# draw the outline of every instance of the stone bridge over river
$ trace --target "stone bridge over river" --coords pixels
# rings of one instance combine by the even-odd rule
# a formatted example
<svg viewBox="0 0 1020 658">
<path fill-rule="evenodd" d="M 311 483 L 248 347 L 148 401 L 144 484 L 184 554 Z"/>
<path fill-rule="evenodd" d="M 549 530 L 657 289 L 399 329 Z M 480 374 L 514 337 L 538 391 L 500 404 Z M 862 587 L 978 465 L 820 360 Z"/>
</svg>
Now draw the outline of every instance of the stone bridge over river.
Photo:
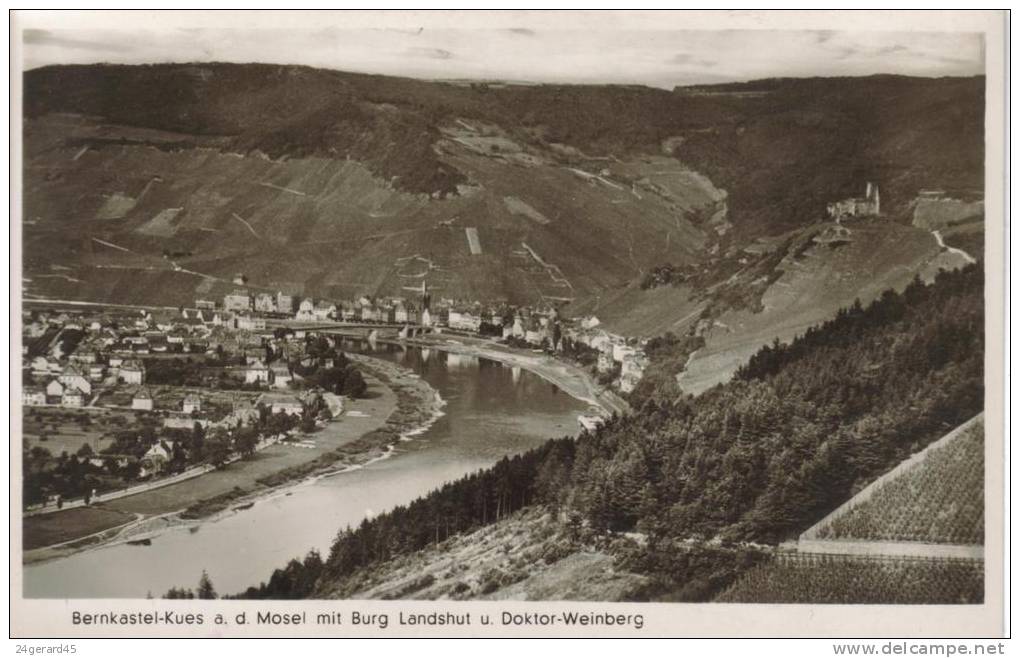
<svg viewBox="0 0 1020 658">
<path fill-rule="evenodd" d="M 285 328 L 295 331 L 310 331 L 349 335 L 357 337 L 367 337 L 374 332 L 379 337 L 412 337 L 423 335 L 427 329 L 421 324 L 399 323 L 346 322 L 314 322 L 291 320 L 266 320 L 266 326 L 271 329 Z"/>
</svg>

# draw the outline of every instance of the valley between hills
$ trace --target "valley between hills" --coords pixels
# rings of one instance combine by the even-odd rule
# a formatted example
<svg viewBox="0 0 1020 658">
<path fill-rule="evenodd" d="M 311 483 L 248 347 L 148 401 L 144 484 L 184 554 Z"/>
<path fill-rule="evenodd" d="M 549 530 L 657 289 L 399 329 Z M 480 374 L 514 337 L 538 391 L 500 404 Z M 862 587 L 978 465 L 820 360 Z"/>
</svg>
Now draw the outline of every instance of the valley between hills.
<svg viewBox="0 0 1020 658">
<path fill-rule="evenodd" d="M 214 64 L 207 65 L 48 67 L 26 73 L 24 270 L 26 298 L 179 306 L 229 293 L 240 274 L 249 290 L 337 300 L 412 294 L 424 281 L 438 298 L 559 307 L 564 316 L 596 315 L 611 332 L 645 339 L 668 332 L 705 336 L 683 379 L 694 393 L 725 379 L 752 351 L 778 337 L 784 341 L 857 299 L 865 301 L 968 259 L 941 246 L 930 231 L 941 228 L 949 245 L 980 259 L 983 246 L 981 135 L 984 79 L 871 78 L 778 80 L 664 91 L 639 87 L 457 84 L 361 75 L 296 67 Z M 829 241 L 825 203 L 862 193 L 865 181 L 876 181 L 883 194 L 883 219 L 852 226 L 846 240 Z M 640 281 L 663 264 L 685 269 L 684 281 L 646 289 Z"/>
<path fill-rule="evenodd" d="M 45 67 L 25 73 L 23 300 L 187 308 L 233 294 L 269 293 L 342 307 L 353 300 L 431 297 L 446 304 L 531 308 L 603 330 L 649 355 L 642 383 L 625 391 L 610 377 L 599 384 L 625 397 L 634 411 L 605 418 L 602 427 L 530 448 L 339 533 L 328 554 L 295 559 L 240 595 L 251 598 L 450 598 L 773 601 L 775 572 L 806 580 L 827 558 L 790 554 L 790 541 L 898 463 L 977 416 L 983 405 L 984 78 L 788 78 L 663 90 L 636 86 L 526 85 L 424 81 L 289 66 L 199 64 L 187 65 Z M 884 577 L 919 588 L 878 595 L 864 587 L 842 602 L 977 602 L 983 599 L 983 572 L 971 561 L 941 563 L 935 575 L 897 553 L 867 564 L 855 559 L 830 567 L 851 583 Z M 870 203 L 874 185 L 875 208 L 858 214 L 832 211 L 833 203 Z M 898 506 L 932 507 L 926 502 L 896 500 L 878 514 L 904 516 Z M 956 495 L 967 497 L 978 485 L 964 476 Z M 828 596 L 805 587 L 802 600 Z"/>
</svg>

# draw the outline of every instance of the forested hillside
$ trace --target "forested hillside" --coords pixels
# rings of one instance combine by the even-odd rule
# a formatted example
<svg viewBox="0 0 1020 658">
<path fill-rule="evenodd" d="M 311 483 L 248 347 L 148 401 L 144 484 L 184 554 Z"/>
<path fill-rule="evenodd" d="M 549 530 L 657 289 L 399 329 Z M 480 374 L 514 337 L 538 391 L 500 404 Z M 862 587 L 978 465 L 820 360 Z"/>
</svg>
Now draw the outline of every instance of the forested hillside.
<svg viewBox="0 0 1020 658">
<path fill-rule="evenodd" d="M 751 543 L 774 543 L 794 537 L 884 471 L 983 409 L 983 271 L 974 265 L 964 270 L 941 273 L 931 286 L 915 281 L 901 294 L 889 292 L 867 307 L 853 306 L 788 345 L 775 344 L 758 352 L 733 380 L 696 397 L 650 400 L 634 415 L 615 419 L 595 433 L 550 441 L 542 447 L 446 486 L 423 498 L 340 532 L 326 561 L 305 560 L 316 571 L 313 579 L 297 561 L 275 575 L 276 587 L 249 590 L 248 596 L 270 596 L 284 589 L 294 597 L 341 589 L 344 579 L 369 566 L 499 520 L 527 506 L 546 505 L 564 520 L 566 531 L 580 543 L 601 544 L 622 531 L 639 531 L 647 540 L 617 552 L 626 569 L 657 575 L 664 588 L 683 585 L 686 598 L 708 598 L 757 561 Z M 717 538 L 724 540 L 723 548 L 695 549 L 689 542 Z M 317 582 L 316 590 L 291 588 L 290 581 Z"/>
<path fill-rule="evenodd" d="M 45 66 L 25 73 L 24 294 L 37 298 L 178 306 L 225 295 L 240 272 L 253 290 L 334 299 L 406 294 L 405 287 L 423 280 L 442 297 L 521 304 L 573 304 L 570 314 L 594 313 L 621 334 L 647 336 L 667 330 L 682 334 L 705 312 L 714 318 L 731 309 L 754 317 L 721 318 L 726 325 L 746 325 L 744 334 L 729 337 L 743 351 L 718 372 L 727 372 L 770 338 L 812 325 L 858 296 L 865 300 L 926 270 L 941 249 L 926 230 L 909 226 L 919 191 L 936 188 L 968 203 L 980 198 L 983 179 L 983 78 L 877 77 L 764 81 L 745 86 L 656 89 L 641 86 L 468 84 L 357 74 L 295 66 L 209 63 L 132 66 Z M 830 201 L 861 194 L 867 180 L 882 188 L 882 218 L 871 227 L 858 227 L 846 248 L 809 254 L 800 273 L 817 286 L 806 291 L 829 301 L 817 303 L 776 266 L 783 254 L 773 239 L 816 229 Z M 668 263 L 692 275 L 669 314 L 654 313 L 655 295 L 636 288 L 649 272 Z M 723 349 L 711 336 L 685 377 L 709 386 L 701 360 Z"/>
<path fill-rule="evenodd" d="M 468 85 L 349 73 L 296 66 L 216 64 L 164 66 L 62 66 L 30 70 L 25 77 L 26 116 L 33 118 L 60 111 L 102 117 L 111 122 L 225 140 L 218 145 L 245 152 L 256 149 L 273 157 L 348 157 L 366 163 L 377 175 L 409 191 L 452 195 L 468 177 L 434 151 L 441 129 L 459 118 L 490 123 L 531 148 L 568 145 L 558 153 L 578 161 L 665 153 L 704 173 L 729 193 L 729 209 L 734 222 L 753 232 L 768 232 L 816 219 L 832 199 L 861 193 L 862 180 L 882 180 L 883 202 L 891 214 L 903 214 L 921 186 L 966 192 L 982 189 L 984 78 L 937 79 L 876 76 L 861 78 L 775 79 L 735 85 L 678 88 L 672 92 L 640 86 L 574 85 Z"/>
</svg>

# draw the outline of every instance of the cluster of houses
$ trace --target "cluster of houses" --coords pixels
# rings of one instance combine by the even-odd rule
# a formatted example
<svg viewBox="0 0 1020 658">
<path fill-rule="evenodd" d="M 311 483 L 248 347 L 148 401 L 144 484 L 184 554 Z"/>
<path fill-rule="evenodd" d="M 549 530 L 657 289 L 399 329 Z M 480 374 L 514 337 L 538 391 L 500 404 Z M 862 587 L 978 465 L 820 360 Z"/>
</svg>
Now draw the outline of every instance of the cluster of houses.
<svg viewBox="0 0 1020 658">
<path fill-rule="evenodd" d="M 98 314 L 89 319 L 60 313 L 26 322 L 23 346 L 24 368 L 32 383 L 23 386 L 22 402 L 27 406 L 57 405 L 71 408 L 86 406 L 94 396 L 96 387 L 104 383 L 120 383 L 141 386 L 146 380 L 146 368 L 140 357 L 153 353 L 173 351 L 205 351 L 208 347 L 206 325 L 184 316 L 154 318 L 151 313 L 111 317 Z"/>
<path fill-rule="evenodd" d="M 37 381 L 42 380 L 44 384 L 27 385 L 23 387 L 22 402 L 24 406 L 42 406 L 47 405 L 74 408 L 85 406 L 92 396 L 94 385 L 108 377 L 117 377 L 121 381 L 132 384 L 140 384 L 144 381 L 145 373 L 144 364 L 138 360 L 113 357 L 109 365 L 93 363 L 86 366 L 78 363 L 69 363 L 63 366 L 48 360 L 34 362 L 31 369 L 32 375 Z"/>
<path fill-rule="evenodd" d="M 33 319 L 26 317 L 23 346 L 24 368 L 32 383 L 23 386 L 22 402 L 27 406 L 53 405 L 73 408 L 86 406 L 94 396 L 99 385 L 127 384 L 139 387 L 131 402 L 134 409 L 151 409 L 151 396 L 146 400 L 147 391 L 141 388 L 147 379 L 143 357 L 165 353 L 210 353 L 210 335 L 217 326 L 228 326 L 222 314 L 199 310 L 179 312 L 168 310 L 162 312 L 71 314 L 65 313 L 44 314 Z"/>
<path fill-rule="evenodd" d="M 94 395 L 94 390 L 100 383 L 136 385 L 131 405 L 136 410 L 152 410 L 151 396 L 145 387 L 146 369 L 142 357 L 168 351 L 166 345 L 181 344 L 181 352 L 215 353 L 211 334 L 216 326 L 237 329 L 236 323 L 217 322 L 222 315 L 196 310 L 155 316 L 149 312 L 140 313 L 137 319 L 121 317 L 116 321 L 96 320 L 86 325 L 61 315 L 50 319 L 50 323 L 59 328 L 50 341 L 54 347 L 34 356 L 26 355 L 25 368 L 33 383 L 23 386 L 23 404 L 27 406 L 83 407 Z M 251 344 L 238 345 L 244 353 L 243 363 L 226 368 L 247 384 L 263 384 L 270 388 L 287 389 L 293 377 L 284 359 L 267 365 L 264 358 L 250 353 L 264 354 L 266 344 L 277 341 L 271 332 L 255 336 Z M 71 354 L 63 356 L 55 346 L 64 331 L 82 332 L 83 336 Z M 184 399 L 182 412 L 189 415 L 200 408 L 201 402 L 196 395 Z M 26 332 L 26 345 L 44 333 L 37 326 Z"/>
<path fill-rule="evenodd" d="M 260 325 L 245 325 L 243 319 L 250 316 L 217 309 L 209 303 L 175 311 L 62 312 L 50 311 L 27 313 L 24 318 L 23 367 L 26 383 L 22 388 L 22 405 L 81 408 L 93 405 L 101 392 L 113 389 L 128 390 L 118 407 L 141 412 L 158 411 L 153 388 L 149 386 L 144 358 L 157 359 L 161 352 L 199 353 L 224 357 L 231 363 L 221 368 L 248 384 L 258 384 L 262 391 L 241 395 L 227 411 L 220 405 L 205 403 L 198 389 L 188 389 L 173 409 L 159 409 L 163 427 L 190 430 L 197 424 L 205 428 L 218 427 L 230 429 L 259 422 L 262 406 L 272 413 L 300 417 L 310 405 L 319 406 L 323 400 L 334 415 L 343 414 L 344 400 L 339 396 L 317 390 L 291 391 L 290 384 L 296 377 L 287 365 L 290 356 L 309 366 L 313 358 L 304 354 L 304 332 L 295 332 L 283 338 L 265 330 L 263 318 Z M 138 464 L 140 479 L 160 473 L 174 459 L 175 444 L 165 436 L 153 444 L 141 458 L 121 455 L 97 455 L 89 460 L 98 466 Z M 332 367 L 332 356 L 316 357 L 319 366 Z M 251 334 L 233 331 L 252 326 Z M 110 406 L 105 396 L 102 406 Z"/>
<path fill-rule="evenodd" d="M 246 400 L 240 400 L 235 403 L 231 412 L 215 423 L 207 419 L 195 418 L 191 415 L 201 410 L 201 397 L 191 393 L 184 398 L 181 413 L 171 414 L 165 419 L 164 426 L 185 429 L 191 429 L 196 423 L 205 428 L 216 427 L 231 429 L 244 425 L 249 425 L 258 421 L 259 415 L 258 407 L 264 405 L 274 414 L 280 413 L 295 416 L 303 415 L 305 407 L 313 402 L 313 398 L 321 395 L 315 391 L 308 391 L 298 394 L 271 392 L 263 393 L 253 402 Z M 175 443 L 171 440 L 164 438 L 153 444 L 140 460 L 140 477 L 159 474 L 173 458 Z"/>
<path fill-rule="evenodd" d="M 285 360 L 277 360 L 267 365 L 263 359 L 257 356 L 244 356 L 245 364 L 234 368 L 241 374 L 246 384 L 263 384 L 273 388 L 287 389 L 294 378 Z"/>
<path fill-rule="evenodd" d="M 592 316 L 578 321 L 564 331 L 564 338 L 576 344 L 584 345 L 597 352 L 596 370 L 601 374 L 612 373 L 619 369 L 618 385 L 621 392 L 628 393 L 634 390 L 650 362 L 645 354 L 639 341 L 606 331 L 596 317 Z"/>
<path fill-rule="evenodd" d="M 219 427 L 226 429 L 234 429 L 240 426 L 254 424 L 260 419 L 259 407 L 263 405 L 275 414 L 280 413 L 299 417 L 307 406 L 315 402 L 314 398 L 321 394 L 317 391 L 306 391 L 299 393 L 265 392 L 253 400 L 243 399 L 235 402 L 231 411 L 221 419 L 214 421 L 208 418 L 196 416 L 202 411 L 202 399 L 197 393 L 188 393 L 182 401 L 180 411 L 167 414 L 163 424 L 163 428 L 191 429 L 197 424 L 204 428 Z M 144 478 L 162 473 L 174 456 L 175 442 L 164 436 L 155 442 L 139 459 L 139 478 Z M 145 387 L 141 387 L 135 392 L 132 402 L 132 409 L 152 411 L 152 396 Z M 93 458 L 93 464 L 102 466 L 112 459 L 121 467 L 134 458 L 105 455 Z M 339 400 L 330 400 L 336 404 Z"/>
<path fill-rule="evenodd" d="M 307 298 L 301 300 L 278 293 L 253 293 L 243 289 L 234 290 L 223 299 L 223 311 L 237 314 L 226 324 L 235 328 L 258 332 L 265 329 L 265 320 L 260 314 L 285 313 L 296 304 L 293 318 L 297 321 L 371 323 L 424 327 L 432 330 L 482 334 L 505 340 L 513 340 L 538 349 L 562 351 L 564 338 L 585 345 L 599 352 L 597 367 L 598 373 L 610 373 L 619 370 L 618 386 L 623 393 L 633 391 L 649 362 L 637 342 L 601 329 L 597 318 L 568 321 L 561 321 L 555 308 L 511 307 L 505 304 L 490 305 L 446 299 L 433 301 L 423 284 L 420 300 L 414 301 L 399 297 L 371 298 L 363 296 L 355 300 L 337 302 Z M 245 376 L 248 382 L 284 382 L 281 387 L 286 387 L 286 373 L 254 368 Z M 215 308 L 215 304 L 198 300 L 195 306 L 206 311 Z M 877 187 L 868 192 L 877 198 Z"/>
<path fill-rule="evenodd" d="M 73 408 L 87 406 L 95 396 L 97 385 L 122 383 L 136 386 L 130 406 L 137 410 L 152 410 L 152 394 L 145 388 L 146 374 L 142 357 L 164 353 L 214 354 L 222 335 L 236 336 L 235 354 L 244 353 L 242 363 L 228 368 L 235 377 L 272 392 L 266 394 L 286 396 L 294 377 L 285 358 L 270 360 L 272 349 L 282 341 L 266 328 L 266 316 L 284 311 L 297 320 L 367 322 L 422 327 L 439 332 L 478 334 L 552 352 L 562 352 L 570 345 L 584 345 L 598 353 L 596 368 L 600 374 L 612 373 L 621 392 L 633 391 L 649 362 L 638 342 L 606 331 L 595 317 L 563 321 L 553 307 L 534 308 L 451 300 L 432 300 L 423 286 L 421 298 L 415 301 L 394 297 L 336 302 L 297 298 L 281 293 L 253 293 L 240 288 L 225 296 L 221 307 L 211 300 L 196 300 L 193 309 L 123 312 L 118 315 L 57 313 L 25 323 L 25 363 L 32 383 L 23 387 L 23 405 L 30 406 L 54 405 Z M 183 427 L 202 403 L 197 399 L 185 399 L 178 421 Z M 82 337 L 67 355 L 60 352 L 61 336 L 72 330 Z M 283 404 L 274 397 L 273 405 L 297 409 L 297 403 Z M 295 331 L 297 350 L 306 331 Z M 35 341 L 36 349 L 30 354 L 26 346 Z M 36 339 L 48 342 L 41 350 Z"/>
</svg>

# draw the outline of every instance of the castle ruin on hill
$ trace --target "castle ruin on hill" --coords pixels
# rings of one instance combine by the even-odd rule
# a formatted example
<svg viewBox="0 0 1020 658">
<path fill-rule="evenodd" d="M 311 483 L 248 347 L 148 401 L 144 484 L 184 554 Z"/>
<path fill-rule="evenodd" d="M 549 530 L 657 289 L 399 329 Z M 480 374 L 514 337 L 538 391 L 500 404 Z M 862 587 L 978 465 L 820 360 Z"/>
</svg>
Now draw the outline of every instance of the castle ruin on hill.
<svg viewBox="0 0 1020 658">
<path fill-rule="evenodd" d="M 855 197 L 829 203 L 827 207 L 827 211 L 830 218 L 837 221 L 845 217 L 855 217 L 876 216 L 880 214 L 880 198 L 878 185 L 868 182 L 866 186 L 866 191 L 864 197 Z"/>
</svg>

